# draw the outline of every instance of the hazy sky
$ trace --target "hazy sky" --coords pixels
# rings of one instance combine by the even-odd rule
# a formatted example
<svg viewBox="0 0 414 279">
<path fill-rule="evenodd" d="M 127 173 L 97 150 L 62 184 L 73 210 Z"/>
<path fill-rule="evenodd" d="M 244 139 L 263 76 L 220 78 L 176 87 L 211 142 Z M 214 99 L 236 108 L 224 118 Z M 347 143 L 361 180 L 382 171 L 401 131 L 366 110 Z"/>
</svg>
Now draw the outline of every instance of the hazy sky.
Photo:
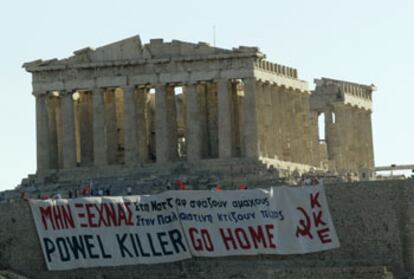
<svg viewBox="0 0 414 279">
<path fill-rule="evenodd" d="M 313 89 L 313 79 L 323 76 L 368 84 L 374 83 L 379 89 L 374 95 L 373 127 L 376 165 L 388 165 L 392 163 L 414 163 L 414 94 L 413 90 L 414 70 L 414 1 L 404 0 L 389 1 L 359 0 L 334 1 L 330 0 L 297 1 L 263 0 L 250 1 L 216 0 L 203 1 L 189 0 L 116 1 L 96 0 L 47 1 L 43 0 L 29 1 L 16 0 L 1 2 L 0 33 L 1 37 L 0 66 L 1 103 L 0 116 L 0 190 L 16 187 L 22 178 L 35 171 L 35 100 L 31 93 L 31 78 L 20 66 L 25 62 L 37 59 L 62 58 L 69 56 L 74 51 L 87 46 L 96 47 L 138 34 L 145 43 L 151 38 L 177 39 L 194 42 L 203 41 L 213 43 L 213 26 L 216 26 L 216 43 L 218 47 L 232 48 L 240 45 L 259 46 L 271 61 L 297 68 L 301 79 L 307 80 Z"/>
</svg>

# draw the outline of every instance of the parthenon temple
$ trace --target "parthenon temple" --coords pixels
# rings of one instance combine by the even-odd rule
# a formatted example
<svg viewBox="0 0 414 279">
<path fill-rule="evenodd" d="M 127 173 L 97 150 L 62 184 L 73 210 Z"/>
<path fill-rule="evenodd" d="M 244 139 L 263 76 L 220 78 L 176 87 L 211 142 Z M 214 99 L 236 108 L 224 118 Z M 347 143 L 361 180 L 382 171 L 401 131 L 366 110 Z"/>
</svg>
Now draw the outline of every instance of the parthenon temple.
<svg viewBox="0 0 414 279">
<path fill-rule="evenodd" d="M 299 79 L 297 69 L 270 62 L 258 48 L 241 46 L 231 49 L 215 48 L 204 42 L 191 43 L 174 40 L 166 42 L 161 39 L 151 39 L 149 43 L 143 44 L 138 36 L 93 49 L 88 47 L 74 52 L 73 56 L 63 59 L 39 60 L 26 63 L 22 66 L 32 74 L 33 94 L 36 100 L 37 156 L 37 175 L 45 176 L 52 172 L 68 172 L 79 168 L 108 170 L 112 166 L 134 169 L 147 164 L 166 165 L 177 162 L 189 162 L 195 164 L 204 160 L 253 159 L 278 169 L 297 170 L 303 172 L 313 169 L 351 175 L 366 180 L 371 178 L 374 165 L 371 118 L 373 85 L 366 85 L 326 78 L 315 79 L 316 89 L 311 91 L 307 82 Z"/>
</svg>

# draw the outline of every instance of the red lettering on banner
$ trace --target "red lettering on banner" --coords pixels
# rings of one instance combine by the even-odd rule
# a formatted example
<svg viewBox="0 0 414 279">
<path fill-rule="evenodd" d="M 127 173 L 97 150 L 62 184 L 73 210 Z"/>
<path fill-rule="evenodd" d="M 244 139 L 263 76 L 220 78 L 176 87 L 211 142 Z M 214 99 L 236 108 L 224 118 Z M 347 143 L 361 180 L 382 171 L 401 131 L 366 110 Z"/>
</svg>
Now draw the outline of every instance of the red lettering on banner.
<svg viewBox="0 0 414 279">
<path fill-rule="evenodd" d="M 77 204 L 74 204 L 75 208 L 82 209 L 80 208 L 84 208 L 84 204 L 79 203 L 75 203 Z M 86 213 L 78 213 L 78 217 L 80 220 L 84 219 L 86 215 L 84 214 Z M 87 223 L 82 222 L 81 221 L 80 226 L 83 228 L 88 227 Z"/>
<path fill-rule="evenodd" d="M 331 236 L 330 236 L 329 232 L 330 232 L 329 228 L 326 228 L 318 230 L 318 234 L 319 238 L 323 244 L 332 242 Z"/>
<path fill-rule="evenodd" d="M 63 217 L 64 219 L 65 224 L 65 228 L 75 228 L 75 225 L 72 214 L 69 204 L 67 205 L 65 210 L 65 206 L 62 206 Z"/>
<path fill-rule="evenodd" d="M 108 227 L 115 226 L 116 226 L 117 222 L 116 214 L 115 211 L 114 204 L 110 203 L 111 204 L 103 204 L 103 208 L 106 213 L 106 220 L 107 220 L 106 224 Z"/>
<path fill-rule="evenodd" d="M 69 205 L 58 205 L 54 206 L 40 207 L 40 211 L 43 225 L 45 230 L 48 230 L 49 228 L 48 224 L 50 224 L 53 230 L 58 230 L 72 228 L 74 227 L 74 223 L 71 211 Z"/>
<path fill-rule="evenodd" d="M 58 230 L 74 228 L 75 226 L 71 210 L 69 205 L 51 205 L 46 207 L 40 207 L 40 212 L 43 225 L 45 230 L 49 230 L 49 224 L 53 230 Z"/>
<path fill-rule="evenodd" d="M 276 244 L 274 243 L 273 242 L 274 235 L 272 235 L 274 234 L 270 231 L 274 229 L 274 225 L 272 224 L 267 224 L 265 225 L 266 231 L 266 232 L 269 243 L 270 248 L 276 248 Z"/>
<path fill-rule="evenodd" d="M 127 216 L 128 214 L 126 225 L 134 226 L 132 225 L 134 225 L 132 219 L 133 215 L 132 217 L 132 211 L 130 207 L 130 202 L 126 202 L 124 203 L 127 210 Z"/>
<path fill-rule="evenodd" d="M 205 251 L 203 250 L 210 251 L 214 251 L 214 245 L 213 245 L 211 237 L 207 229 L 201 229 L 199 230 L 195 228 L 191 227 L 188 231 L 189 233 L 193 248 L 197 251 Z"/>
<path fill-rule="evenodd" d="M 95 208 L 96 207 L 95 204 L 87 204 L 85 205 L 86 209 L 86 212 L 88 224 L 89 227 L 97 227 L 97 224 L 94 223 L 94 220 L 96 215 L 92 213 L 91 208 Z"/>
<path fill-rule="evenodd" d="M 198 251 L 202 251 L 203 250 L 202 241 L 199 239 L 195 239 L 195 234 L 199 233 L 198 232 L 196 228 L 189 228 L 188 232 L 189 232 L 190 237 L 194 250 Z"/>
<path fill-rule="evenodd" d="M 96 208 L 98 213 L 98 217 L 99 217 L 97 226 L 100 227 L 107 227 L 107 223 L 105 218 L 104 218 L 105 216 L 104 211 L 104 207 L 102 206 L 100 206 Z"/>
<path fill-rule="evenodd" d="M 124 224 L 127 225 L 133 225 L 132 220 L 132 213 L 129 207 L 129 203 L 120 204 L 119 202 L 118 207 L 118 216 L 119 214 L 118 226 L 120 226 L 122 221 L 124 221 Z M 126 212 L 125 210 L 126 208 Z"/>
<path fill-rule="evenodd" d="M 232 232 L 230 228 L 227 229 L 227 236 L 226 233 L 224 230 L 225 229 L 220 228 L 220 233 L 221 237 L 224 242 L 226 250 L 230 250 L 229 241 L 232 245 L 234 250 L 238 249 L 237 248 L 236 242 L 234 238 L 233 237 Z"/>
<path fill-rule="evenodd" d="M 319 227 L 321 225 L 325 226 L 327 225 L 322 219 L 322 211 L 318 211 L 320 212 L 315 212 L 311 213 L 313 214 L 314 223 L 316 227 Z"/>
<path fill-rule="evenodd" d="M 240 227 L 232 229 L 231 227 L 226 229 L 220 228 L 220 234 L 225 246 L 226 250 L 247 250 L 253 248 L 261 248 L 260 245 L 264 248 L 276 248 L 276 243 L 274 243 L 274 224 L 266 224 L 263 229 L 263 225 L 258 225 L 256 228 L 249 226 L 247 230 Z"/>
<path fill-rule="evenodd" d="M 318 199 L 319 199 L 319 194 L 321 193 L 317 192 L 314 196 L 311 192 L 310 197 L 310 201 L 311 207 L 313 210 L 316 206 L 320 208 L 321 208 L 321 206 Z"/>
<path fill-rule="evenodd" d="M 52 215 L 54 220 L 54 224 L 55 224 L 57 230 L 59 230 L 61 229 L 61 225 L 63 220 L 63 215 L 62 217 L 61 211 L 60 211 L 58 206 L 52 206 Z"/>
<path fill-rule="evenodd" d="M 52 211 L 51 206 L 46 206 L 48 207 L 40 207 L 40 213 L 42 218 L 42 222 L 45 230 L 48 230 L 48 222 L 51 222 L 53 229 L 55 229 L 55 226 L 53 222 L 52 215 Z"/>
<path fill-rule="evenodd" d="M 82 227 L 99 228 L 97 227 L 113 227 L 125 225 L 128 226 L 132 226 L 134 225 L 132 220 L 133 216 L 129 201 L 124 203 L 117 203 L 114 207 L 114 204 L 108 204 L 100 203 L 102 204 L 88 203 L 84 204 L 80 203 L 73 204 L 79 211 L 77 215 L 80 220 L 81 220 L 80 225 Z"/>
<path fill-rule="evenodd" d="M 235 230 L 235 234 L 238 241 L 239 245 L 242 249 L 250 249 L 251 247 L 250 242 L 244 229 L 240 228 L 236 228 Z"/>
<path fill-rule="evenodd" d="M 318 235 L 322 243 L 331 243 L 332 241 L 332 239 L 330 237 L 330 229 L 328 228 L 323 228 L 325 229 L 318 230 Z"/>
<path fill-rule="evenodd" d="M 256 231 L 255 228 L 251 226 L 248 227 L 255 249 L 259 247 L 258 243 L 264 242 L 262 244 L 264 248 L 267 248 L 267 244 L 263 233 L 262 226 L 258 226 Z"/>
</svg>

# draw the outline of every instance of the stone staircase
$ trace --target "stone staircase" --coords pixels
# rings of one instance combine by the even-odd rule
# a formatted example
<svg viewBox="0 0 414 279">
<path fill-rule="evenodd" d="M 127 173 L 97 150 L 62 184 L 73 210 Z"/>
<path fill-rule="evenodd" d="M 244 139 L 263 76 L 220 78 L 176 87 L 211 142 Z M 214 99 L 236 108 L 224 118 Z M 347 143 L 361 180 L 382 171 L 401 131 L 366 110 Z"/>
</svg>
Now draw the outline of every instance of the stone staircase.
<svg viewBox="0 0 414 279">
<path fill-rule="evenodd" d="M 219 184 L 225 189 L 237 189 L 242 182 L 251 188 L 260 187 L 266 188 L 272 185 L 277 185 L 286 182 L 275 169 L 269 168 L 258 160 L 236 158 L 238 159 L 218 159 L 203 160 L 196 163 L 179 162 L 162 165 L 152 164 L 143 164 L 135 168 L 127 168 L 123 166 L 111 166 L 99 169 L 87 168 L 80 168 L 69 171 L 62 171 L 58 173 L 53 173 L 40 181 L 36 176 L 30 176 L 22 181 L 15 191 L 11 191 L 0 193 L 0 200 L 15 200 L 20 198 L 20 193 L 24 191 L 32 198 L 38 198 L 45 195 L 50 196 L 60 193 L 63 197 L 67 197 L 69 192 L 81 191 L 83 185 L 88 184 L 96 191 L 109 189 L 112 195 L 125 195 L 129 186 L 134 194 L 154 194 L 168 190 L 178 189 L 175 183 L 178 178 L 185 183 L 189 189 L 198 190 L 210 189 Z"/>
</svg>

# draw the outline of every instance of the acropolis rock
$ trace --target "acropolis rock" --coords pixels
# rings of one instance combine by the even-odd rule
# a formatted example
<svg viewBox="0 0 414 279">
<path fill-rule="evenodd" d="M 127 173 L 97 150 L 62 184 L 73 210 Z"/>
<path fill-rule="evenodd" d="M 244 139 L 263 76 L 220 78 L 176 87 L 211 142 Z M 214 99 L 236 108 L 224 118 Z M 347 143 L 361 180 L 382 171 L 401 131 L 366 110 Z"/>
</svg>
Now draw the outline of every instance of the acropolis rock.
<svg viewBox="0 0 414 279">
<path fill-rule="evenodd" d="M 24 68 L 33 75 L 33 94 L 36 99 L 37 173 L 26 178 L 15 191 L 0 192 L 0 270 L 12 270 L 36 279 L 167 278 L 333 278 L 411 278 L 414 274 L 414 180 L 375 181 L 375 171 L 371 117 L 374 86 L 327 78 L 315 79 L 315 89 L 311 90 L 308 82 L 301 80 L 297 69 L 270 62 L 257 47 L 217 48 L 202 42 L 192 43 L 154 39 L 144 45 L 137 35 L 127 39 L 94 49 L 87 47 L 74 52 L 73 56 L 64 59 L 38 60 L 24 64 Z M 30 198 L 40 198 L 58 193 L 67 199 L 72 191 L 79 191 L 85 184 L 91 188 L 111 191 L 108 195 L 151 194 L 177 189 L 176 178 L 186 184 L 191 191 L 219 185 L 225 190 L 238 190 L 241 183 L 249 189 L 290 184 L 303 174 L 316 174 L 324 179 L 327 200 L 340 243 L 339 249 L 301 255 L 269 255 L 213 258 L 197 258 L 171 263 L 78 269 L 66 271 L 48 271 L 45 262 L 30 209 L 20 192 L 24 192 Z M 10 272 L 0 272 L 0 277 L 13 278 Z"/>
</svg>

